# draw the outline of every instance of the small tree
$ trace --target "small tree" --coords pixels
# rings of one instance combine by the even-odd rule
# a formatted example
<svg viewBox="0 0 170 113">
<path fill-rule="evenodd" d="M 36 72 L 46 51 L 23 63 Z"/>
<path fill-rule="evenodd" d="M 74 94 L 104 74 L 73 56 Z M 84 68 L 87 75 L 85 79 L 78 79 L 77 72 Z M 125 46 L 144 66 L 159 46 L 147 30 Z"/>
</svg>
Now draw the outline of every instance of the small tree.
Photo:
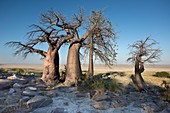
<svg viewBox="0 0 170 113">
<path fill-rule="evenodd" d="M 115 40 L 116 40 L 114 30 L 110 21 L 105 18 L 104 19 L 103 12 L 101 11 L 92 11 L 92 14 L 90 18 L 89 17 L 90 22 L 88 27 L 89 27 L 95 23 L 99 23 L 98 24 L 91 34 L 89 36 L 86 41 L 84 45 L 85 49 L 85 55 L 89 50 L 89 63 L 87 76 L 93 76 L 94 71 L 93 60 L 94 55 L 107 65 L 109 66 L 114 64 L 113 63 L 117 60 L 115 58 L 117 53 L 116 53 L 115 49 L 116 45 Z"/>
<path fill-rule="evenodd" d="M 130 56 L 127 60 L 127 61 L 134 63 L 135 63 L 135 76 L 132 76 L 133 80 L 134 81 L 136 85 L 139 90 L 139 91 L 146 90 L 146 85 L 144 80 L 141 75 L 141 73 L 143 73 L 145 69 L 144 68 L 144 63 L 148 62 L 149 63 L 153 63 L 159 61 L 160 57 L 161 50 L 155 46 L 159 43 L 149 37 L 148 37 L 144 40 L 142 40 L 138 41 L 131 45 L 129 45 L 130 53 L 129 52 Z"/>
</svg>

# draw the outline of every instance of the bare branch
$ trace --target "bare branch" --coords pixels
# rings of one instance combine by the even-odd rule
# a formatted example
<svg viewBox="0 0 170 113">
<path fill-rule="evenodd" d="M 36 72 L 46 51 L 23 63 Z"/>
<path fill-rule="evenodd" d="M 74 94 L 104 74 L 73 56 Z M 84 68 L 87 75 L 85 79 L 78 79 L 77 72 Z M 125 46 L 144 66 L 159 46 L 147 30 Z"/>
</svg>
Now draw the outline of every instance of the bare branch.
<svg viewBox="0 0 170 113">
<path fill-rule="evenodd" d="M 134 60 L 138 60 L 138 62 L 142 63 L 147 62 L 151 63 L 159 61 L 160 57 L 161 50 L 158 48 L 156 48 L 156 45 L 159 43 L 154 40 L 149 37 L 151 36 L 147 37 L 144 41 L 142 40 L 138 41 L 135 43 L 131 45 L 129 45 L 129 49 L 131 49 L 129 54 L 130 56 L 127 60 L 127 61 L 134 62 L 136 61 Z"/>
<path fill-rule="evenodd" d="M 86 44 L 84 44 L 86 49 L 90 49 L 90 47 L 88 47 L 91 45 L 90 41 L 92 37 L 93 39 L 93 47 L 94 53 L 96 56 L 96 58 L 98 58 L 107 65 L 109 66 L 115 63 L 116 59 L 115 58 L 117 53 L 116 53 L 115 49 L 116 45 L 115 40 L 116 40 L 114 31 L 113 30 L 111 22 L 107 20 L 107 19 L 103 17 L 103 12 L 101 11 L 94 11 L 93 10 L 92 15 L 89 19 L 90 22 L 87 28 L 85 29 L 90 29 L 92 30 L 86 33 L 88 34 L 85 34 L 83 40 L 85 39 Z M 89 46 L 86 45 L 88 45 L 89 43 Z"/>
<path fill-rule="evenodd" d="M 16 55 L 20 55 L 21 54 L 25 59 L 29 53 L 37 53 L 43 56 L 43 57 L 47 57 L 46 56 L 47 53 L 45 51 L 38 49 L 33 48 L 33 47 L 26 44 L 22 44 L 21 42 L 10 41 L 12 42 L 6 42 L 8 43 L 4 44 L 10 47 L 15 47 L 16 49 L 15 53 L 13 54 Z"/>
</svg>

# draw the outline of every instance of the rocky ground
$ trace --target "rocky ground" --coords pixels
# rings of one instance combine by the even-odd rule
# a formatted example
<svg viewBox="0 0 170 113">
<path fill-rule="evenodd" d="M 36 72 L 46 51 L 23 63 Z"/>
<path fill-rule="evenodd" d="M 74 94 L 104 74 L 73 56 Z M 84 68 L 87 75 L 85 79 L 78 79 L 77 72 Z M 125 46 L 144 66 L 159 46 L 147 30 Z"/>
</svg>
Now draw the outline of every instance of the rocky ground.
<svg viewBox="0 0 170 113">
<path fill-rule="evenodd" d="M 156 92 L 147 92 L 149 93 L 141 92 L 137 92 L 129 89 L 129 93 L 114 92 L 98 90 L 92 92 L 80 91 L 75 87 L 67 87 L 61 86 L 51 88 L 46 86 L 42 81 L 32 76 L 30 77 L 25 77 L 14 75 L 5 75 L 5 76 L 1 74 L 0 79 L 0 113 L 170 113 L 170 106 L 168 102 L 161 100 Z"/>
</svg>

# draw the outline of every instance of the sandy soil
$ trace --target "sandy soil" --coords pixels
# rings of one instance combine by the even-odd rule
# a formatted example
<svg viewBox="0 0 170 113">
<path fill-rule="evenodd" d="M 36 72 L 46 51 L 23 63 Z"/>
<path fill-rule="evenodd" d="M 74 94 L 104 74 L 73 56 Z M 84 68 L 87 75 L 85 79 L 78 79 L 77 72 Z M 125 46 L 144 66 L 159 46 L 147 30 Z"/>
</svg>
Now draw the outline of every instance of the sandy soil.
<svg viewBox="0 0 170 113">
<path fill-rule="evenodd" d="M 116 64 L 110 68 L 108 66 L 102 65 L 95 65 L 95 71 L 98 72 L 114 71 L 124 71 L 122 72 L 132 71 L 134 70 L 133 65 L 123 64 Z M 31 68 L 39 70 L 42 70 L 43 69 L 43 65 L 41 64 L 0 64 L 0 68 Z M 145 65 L 145 71 L 152 72 L 165 71 L 169 71 L 170 73 L 170 64 L 168 65 L 161 65 L 156 64 L 154 65 Z M 82 65 L 82 70 L 87 70 L 88 65 Z M 60 68 L 63 69 L 64 69 L 64 65 L 61 65 Z"/>
</svg>

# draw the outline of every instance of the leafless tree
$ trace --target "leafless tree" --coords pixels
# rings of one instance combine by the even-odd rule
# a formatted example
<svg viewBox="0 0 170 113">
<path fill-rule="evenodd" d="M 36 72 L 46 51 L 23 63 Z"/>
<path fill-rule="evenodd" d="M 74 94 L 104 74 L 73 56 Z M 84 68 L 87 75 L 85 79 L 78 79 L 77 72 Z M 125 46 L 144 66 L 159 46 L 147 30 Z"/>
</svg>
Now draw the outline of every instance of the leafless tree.
<svg viewBox="0 0 170 113">
<path fill-rule="evenodd" d="M 130 56 L 127 60 L 127 61 L 134 63 L 135 63 L 135 78 L 133 75 L 132 77 L 135 83 L 139 90 L 139 91 L 146 90 L 147 90 L 145 82 L 141 75 L 141 73 L 143 73 L 145 69 L 144 67 L 144 63 L 149 62 L 147 63 L 152 63 L 156 62 L 160 60 L 161 50 L 157 47 L 156 47 L 158 44 L 159 43 L 152 39 L 151 40 L 150 36 L 148 37 L 144 40 L 142 40 L 138 41 L 131 45 L 129 45 L 130 53 L 129 52 Z"/>
<path fill-rule="evenodd" d="M 87 28 L 87 29 L 92 25 L 95 23 L 99 23 L 98 24 L 91 34 L 88 37 L 84 45 L 85 49 L 85 54 L 86 54 L 88 50 L 89 54 L 89 63 L 87 76 L 93 76 L 94 70 L 93 59 L 94 55 L 107 65 L 110 66 L 114 64 L 116 60 L 115 58 L 117 53 L 116 53 L 115 49 L 116 45 L 115 41 L 116 39 L 115 35 L 114 30 L 111 23 L 108 19 L 104 18 L 103 12 L 101 11 L 92 11 L 92 14 L 90 18 L 88 19 L 90 20 L 89 25 Z"/>
<path fill-rule="evenodd" d="M 32 30 L 28 33 L 28 37 L 26 43 L 12 41 L 5 44 L 11 47 L 17 47 L 15 48 L 16 50 L 15 55 L 19 55 L 20 54 L 24 56 L 25 57 L 30 53 L 37 53 L 43 56 L 44 58 L 43 71 L 42 80 L 49 83 L 55 83 L 57 79 L 57 81 L 62 81 L 60 80 L 59 69 L 59 54 L 58 52 L 61 46 L 65 43 L 70 43 L 69 47 L 68 54 L 66 69 L 66 83 L 75 83 L 79 77 L 82 73 L 79 56 L 79 51 L 82 46 L 85 39 L 93 32 L 95 32 L 98 27 L 97 27 L 101 23 L 93 21 L 95 22 L 87 29 L 86 30 L 84 34 L 80 36 L 81 32 L 80 34 L 80 30 L 83 30 L 82 25 L 82 24 L 86 24 L 87 20 L 84 16 L 82 9 L 79 13 L 75 14 L 71 20 L 69 20 L 65 17 L 59 13 L 52 10 L 46 13 L 42 14 L 40 20 L 40 24 L 38 25 L 35 24 L 31 25 Z M 40 49 L 36 49 L 37 45 L 42 43 L 47 43 L 48 45 L 48 49 L 47 51 Z M 100 54 L 100 51 L 98 51 L 98 54 Z M 101 45 L 102 46 L 106 44 Z"/>
<path fill-rule="evenodd" d="M 8 42 L 5 44 L 11 47 L 15 47 L 16 50 L 14 54 L 17 55 L 23 55 L 23 57 L 28 57 L 26 56 L 30 53 L 37 53 L 43 56 L 44 58 L 43 71 L 42 80 L 49 83 L 54 83 L 57 81 L 55 80 L 60 80 L 59 69 L 59 56 L 58 51 L 63 44 L 70 41 L 70 42 L 74 43 L 74 42 L 70 40 L 75 37 L 76 37 L 77 31 L 74 29 L 77 29 L 81 24 L 82 20 L 82 16 L 79 17 L 75 15 L 72 22 L 66 20 L 66 18 L 59 13 L 52 10 L 51 10 L 46 13 L 42 14 L 40 20 L 40 24 L 38 25 L 35 24 L 31 25 L 32 30 L 29 32 L 28 33 L 27 43 L 16 42 L 14 41 Z M 46 51 L 39 49 L 35 48 L 38 46 L 35 46 L 42 43 L 47 43 L 48 45 L 48 50 Z"/>
<path fill-rule="evenodd" d="M 84 41 L 90 34 L 95 28 L 96 26 L 96 24 L 95 24 L 88 29 L 88 31 L 87 29 L 83 35 L 80 35 L 80 30 L 83 30 L 82 25 L 86 23 L 86 19 L 83 14 L 83 12 L 81 12 L 77 15 L 75 15 L 75 19 L 78 19 L 80 23 L 80 25 L 74 28 L 73 27 L 74 35 L 73 33 L 74 37 L 75 38 L 72 38 L 69 42 L 70 44 L 68 52 L 67 62 L 66 79 L 66 84 L 69 84 L 76 83 L 79 78 L 82 74 L 80 59 L 79 52 L 80 52 L 80 48 L 81 48 Z"/>
</svg>

